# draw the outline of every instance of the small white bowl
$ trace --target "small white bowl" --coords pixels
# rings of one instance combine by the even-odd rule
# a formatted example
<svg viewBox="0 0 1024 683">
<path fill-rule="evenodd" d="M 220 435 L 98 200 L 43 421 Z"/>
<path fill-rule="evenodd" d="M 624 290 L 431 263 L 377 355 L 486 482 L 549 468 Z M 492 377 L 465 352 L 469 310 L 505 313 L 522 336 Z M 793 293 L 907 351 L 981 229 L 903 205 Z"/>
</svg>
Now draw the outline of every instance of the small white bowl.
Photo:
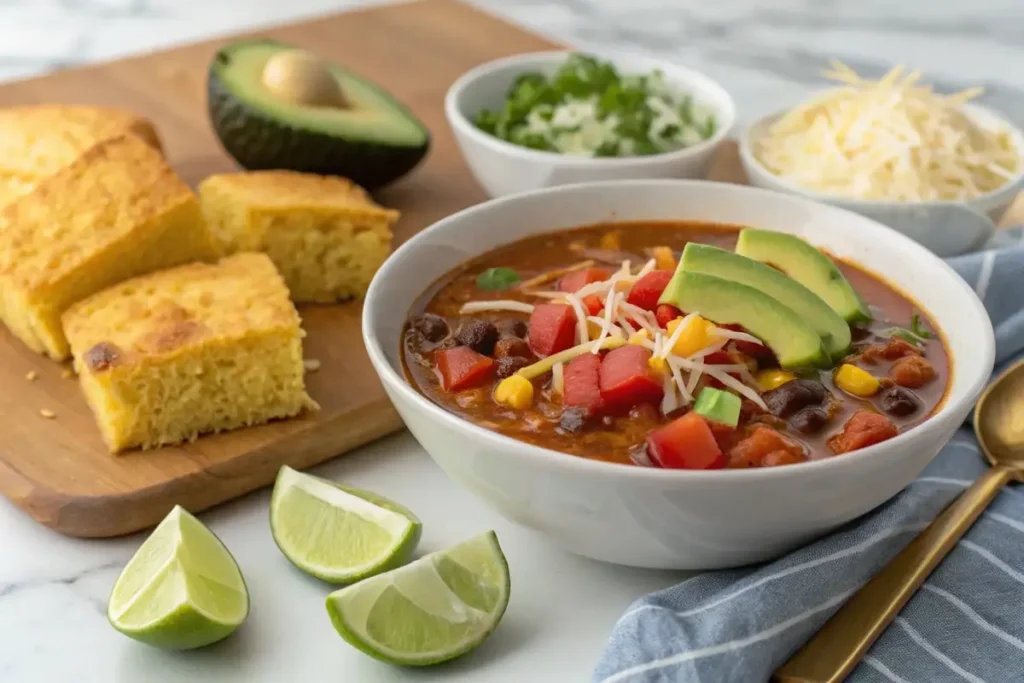
<svg viewBox="0 0 1024 683">
<path fill-rule="evenodd" d="M 695 102 L 709 107 L 715 112 L 717 129 L 712 137 L 696 145 L 676 151 L 646 156 L 603 158 L 579 157 L 529 149 L 502 140 L 479 130 L 471 120 L 482 109 L 499 109 L 504 103 L 508 90 L 520 74 L 536 71 L 552 73 L 568 59 L 573 51 L 551 51 L 521 54 L 478 65 L 455 81 L 446 94 L 445 103 L 446 116 L 462 152 L 474 176 L 490 196 L 494 197 L 559 185 L 591 181 L 645 178 L 703 178 L 709 169 L 716 150 L 727 137 L 735 122 L 735 105 L 729 94 L 713 80 L 695 71 L 656 58 L 620 53 L 599 53 L 594 56 L 614 64 L 622 74 L 645 74 L 661 70 L 669 86 L 693 97 Z"/>
<path fill-rule="evenodd" d="M 986 382 L 993 368 L 994 338 L 988 315 L 972 289 L 941 259 L 904 236 L 860 215 L 794 196 L 741 186 L 700 181 L 636 180 L 562 186 L 489 201 L 443 219 L 403 244 L 378 271 L 365 299 L 362 322 L 364 345 L 385 389 L 409 429 L 439 466 L 451 477 L 510 520 L 534 530 L 565 550 L 609 562 L 648 568 L 707 569 L 741 565 L 778 556 L 869 511 L 897 494 L 919 474 L 961 425 Z M 498 246 L 534 234 L 611 220 L 678 220 L 682 219 L 749 225 L 796 234 L 887 279 L 926 310 L 942 332 L 952 361 L 948 394 L 938 411 L 922 424 L 890 440 L 856 452 L 797 465 L 745 470 L 689 471 L 626 466 L 578 457 L 532 445 L 473 424 L 427 399 L 406 381 L 402 366 L 401 333 L 412 303 L 437 279 L 464 262 Z"/>
<path fill-rule="evenodd" d="M 1016 177 L 997 189 L 964 202 L 943 201 L 902 202 L 878 200 L 861 200 L 830 195 L 804 188 L 774 174 L 763 165 L 754 154 L 754 143 L 784 112 L 779 112 L 760 119 L 746 130 L 739 141 L 740 157 L 751 185 L 807 197 L 862 214 L 906 235 L 941 257 L 948 257 L 980 249 L 993 235 L 998 223 L 1024 187 L 1024 161 Z M 976 105 L 963 105 L 964 112 L 983 126 L 1004 126 L 1010 130 L 1018 153 L 1024 159 L 1024 133 L 992 110 Z"/>
</svg>

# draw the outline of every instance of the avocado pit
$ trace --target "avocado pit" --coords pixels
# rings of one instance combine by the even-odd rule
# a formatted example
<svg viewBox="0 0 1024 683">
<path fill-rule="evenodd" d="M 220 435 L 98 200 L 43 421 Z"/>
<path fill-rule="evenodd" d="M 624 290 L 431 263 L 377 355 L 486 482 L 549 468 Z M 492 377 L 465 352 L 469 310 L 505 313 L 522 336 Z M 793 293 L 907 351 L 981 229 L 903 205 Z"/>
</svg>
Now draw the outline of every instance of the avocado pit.
<svg viewBox="0 0 1024 683">
<path fill-rule="evenodd" d="M 262 73 L 262 81 L 265 88 L 278 99 L 296 105 L 325 107 L 348 108 L 349 104 L 336 78 L 331 74 L 328 65 L 311 52 L 299 49 L 280 51 L 268 59 Z"/>
</svg>

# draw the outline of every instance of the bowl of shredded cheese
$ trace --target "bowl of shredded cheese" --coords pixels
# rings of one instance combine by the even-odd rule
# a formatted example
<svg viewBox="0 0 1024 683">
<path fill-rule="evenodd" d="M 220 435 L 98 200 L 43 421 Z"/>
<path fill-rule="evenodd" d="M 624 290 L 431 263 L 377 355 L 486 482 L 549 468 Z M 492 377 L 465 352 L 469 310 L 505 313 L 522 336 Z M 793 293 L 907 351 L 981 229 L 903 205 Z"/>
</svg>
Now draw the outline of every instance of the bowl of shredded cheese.
<svg viewBox="0 0 1024 683">
<path fill-rule="evenodd" d="M 977 248 L 991 237 L 996 225 L 1024 186 L 1024 134 L 1004 117 L 971 101 L 982 93 L 980 87 L 945 96 L 920 83 L 921 74 L 896 67 L 878 81 L 866 80 L 844 65 L 836 62 L 826 76 L 841 85 L 821 92 L 790 110 L 763 118 L 752 125 L 740 139 L 740 156 L 752 185 L 799 194 L 857 211 L 912 237 L 941 256 L 950 256 Z"/>
</svg>

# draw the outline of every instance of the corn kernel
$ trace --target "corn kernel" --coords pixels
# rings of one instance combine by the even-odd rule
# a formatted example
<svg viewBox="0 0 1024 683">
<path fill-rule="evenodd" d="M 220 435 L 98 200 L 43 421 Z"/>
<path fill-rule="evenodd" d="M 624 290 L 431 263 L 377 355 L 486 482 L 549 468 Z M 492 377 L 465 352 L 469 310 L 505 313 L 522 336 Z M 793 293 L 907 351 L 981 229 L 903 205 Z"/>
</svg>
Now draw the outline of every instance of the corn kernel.
<svg viewBox="0 0 1024 683">
<path fill-rule="evenodd" d="M 663 376 L 669 372 L 668 364 L 665 359 L 653 356 L 648 359 L 648 364 L 651 370 L 658 374 L 659 376 Z"/>
<path fill-rule="evenodd" d="M 681 333 L 672 350 L 674 354 L 683 357 L 688 357 L 713 344 L 719 338 L 713 332 L 715 328 L 714 324 L 699 316 L 695 316 Z M 673 335 L 681 322 L 682 318 L 678 318 L 669 322 L 667 328 L 669 336 Z"/>
<path fill-rule="evenodd" d="M 591 340 L 597 339 L 601 334 L 603 330 L 603 326 L 597 323 L 592 321 L 587 322 L 588 333 Z"/>
<path fill-rule="evenodd" d="M 655 267 L 660 270 L 676 270 L 676 263 L 672 248 L 665 246 L 659 246 L 652 249 L 652 254 L 655 261 Z"/>
<path fill-rule="evenodd" d="M 499 403 L 505 404 L 515 409 L 520 410 L 528 408 L 532 405 L 534 394 L 534 388 L 532 382 L 521 375 L 513 374 L 499 383 L 494 392 L 494 399 Z"/>
<path fill-rule="evenodd" d="M 784 384 L 797 378 L 795 374 L 791 372 L 779 369 L 771 369 L 758 372 L 755 377 L 759 390 L 765 392 L 773 390 Z"/>
<path fill-rule="evenodd" d="M 607 232 L 601 236 L 599 244 L 601 249 L 613 251 L 617 251 L 621 249 L 621 232 L 616 230 L 616 231 Z"/>
<path fill-rule="evenodd" d="M 879 380 L 863 369 L 851 364 L 844 364 L 836 371 L 834 379 L 837 386 L 848 393 L 860 397 L 869 397 L 878 392 L 880 385 Z"/>
<path fill-rule="evenodd" d="M 628 339 L 628 344 L 633 345 L 639 345 L 644 346 L 646 341 L 651 341 L 651 336 L 647 329 L 642 329 L 630 335 Z"/>
</svg>

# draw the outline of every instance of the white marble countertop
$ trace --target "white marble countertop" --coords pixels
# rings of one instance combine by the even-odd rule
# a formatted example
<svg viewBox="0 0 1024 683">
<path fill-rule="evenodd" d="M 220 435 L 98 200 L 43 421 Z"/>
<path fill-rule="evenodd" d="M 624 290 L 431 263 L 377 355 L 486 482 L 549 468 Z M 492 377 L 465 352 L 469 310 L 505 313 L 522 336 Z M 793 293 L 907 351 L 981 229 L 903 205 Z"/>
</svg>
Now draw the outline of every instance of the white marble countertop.
<svg viewBox="0 0 1024 683">
<path fill-rule="evenodd" d="M 121 637 L 108 626 L 104 616 L 107 594 L 119 570 L 141 540 L 137 537 L 106 541 L 69 540 L 39 526 L 0 499 L 0 681 L 7 683 L 223 682 L 280 683 L 303 680 L 373 681 L 584 682 L 617 615 L 634 597 L 677 580 L 678 575 L 613 568 L 562 554 L 500 519 L 446 480 L 407 433 L 384 440 L 322 467 L 319 473 L 393 496 L 416 510 L 425 520 L 424 550 L 440 548 L 491 527 L 497 530 L 508 555 L 513 577 L 513 598 L 505 621 L 480 651 L 452 665 L 426 672 L 398 671 L 362 656 L 335 636 L 321 604 L 327 588 L 292 569 L 273 545 L 266 519 L 267 492 L 256 493 L 202 516 L 236 554 L 254 598 L 250 619 L 235 636 L 206 650 L 185 654 L 162 654 Z M 585 48 L 627 48 L 660 54 L 708 73 L 726 86 L 737 100 L 741 124 L 790 103 L 822 84 L 817 73 L 829 57 L 837 57 L 864 73 L 877 74 L 901 62 L 922 69 L 942 90 L 985 85 L 985 102 L 1024 124 L 1024 3 L 1005 0 L 859 0 L 777 0 L 769 6 L 756 0 L 721 0 L 711 3 L 660 0 L 476 0 L 479 4 L 566 42 Z M 271 24 L 365 3 L 353 0 L 0 0 L 0 80 L 19 78 L 78 63 L 101 60 L 255 26 Z"/>
</svg>

